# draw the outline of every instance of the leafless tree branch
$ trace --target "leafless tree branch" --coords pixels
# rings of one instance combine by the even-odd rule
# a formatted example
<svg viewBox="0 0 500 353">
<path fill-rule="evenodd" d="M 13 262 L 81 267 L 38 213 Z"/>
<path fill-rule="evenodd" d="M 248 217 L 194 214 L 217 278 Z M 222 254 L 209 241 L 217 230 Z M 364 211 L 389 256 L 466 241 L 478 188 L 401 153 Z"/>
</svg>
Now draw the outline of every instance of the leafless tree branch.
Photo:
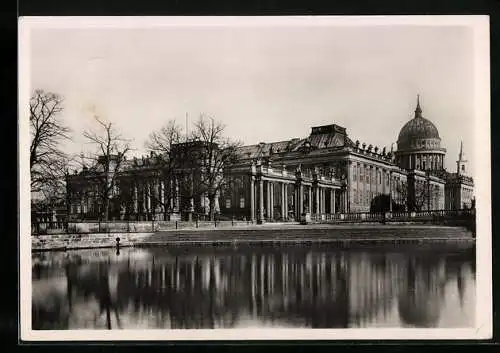
<svg viewBox="0 0 500 353">
<path fill-rule="evenodd" d="M 60 120 L 60 115 L 63 110 L 62 104 L 64 100 L 59 95 L 39 89 L 33 92 L 29 103 L 30 115 L 30 132 L 31 136 L 30 155 L 31 188 L 32 192 L 39 192 L 43 194 L 47 193 L 47 187 L 52 190 L 55 185 L 59 185 L 67 169 L 70 158 L 65 152 L 61 150 L 61 142 L 70 138 L 71 130 Z"/>
<path fill-rule="evenodd" d="M 111 122 L 107 122 L 98 116 L 93 116 L 97 124 L 96 129 L 84 130 L 83 135 L 87 142 L 95 146 L 95 153 L 85 156 L 81 154 L 80 161 L 87 168 L 94 168 L 94 177 L 98 185 L 98 193 L 103 205 L 103 219 L 108 221 L 111 202 L 115 188 L 118 175 L 122 168 L 127 154 L 131 149 L 130 145 L 132 140 L 124 138 Z"/>
</svg>

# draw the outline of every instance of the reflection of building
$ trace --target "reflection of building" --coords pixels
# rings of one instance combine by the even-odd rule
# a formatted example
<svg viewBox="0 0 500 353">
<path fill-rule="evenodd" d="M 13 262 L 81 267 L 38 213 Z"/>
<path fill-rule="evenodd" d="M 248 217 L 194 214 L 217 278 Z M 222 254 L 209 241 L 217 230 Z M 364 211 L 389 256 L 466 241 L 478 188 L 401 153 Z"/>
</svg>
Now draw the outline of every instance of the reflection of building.
<svg viewBox="0 0 500 353">
<path fill-rule="evenodd" d="M 426 263 L 418 263 L 414 260 L 410 261 L 407 268 L 406 287 L 400 294 L 398 309 L 401 320 L 406 325 L 421 327 L 434 327 L 438 324 L 444 300 L 444 288 L 446 283 L 445 268 L 445 264 L 442 260 L 438 263 L 429 264 L 432 260 L 428 259 Z"/>
<path fill-rule="evenodd" d="M 392 324 L 399 327 L 399 321 L 394 321 L 394 314 L 406 325 L 431 327 L 439 320 L 444 302 L 454 294 L 444 292 L 446 283 L 454 285 L 456 280 L 462 281 L 458 290 L 456 285 L 447 286 L 447 291 L 462 291 L 470 277 L 461 275 L 459 271 L 474 253 L 463 253 L 464 257 L 449 257 L 443 254 L 435 261 L 436 253 L 415 255 L 404 253 L 310 251 L 287 250 L 279 253 L 263 250 L 249 252 L 239 250 L 219 251 L 215 253 L 172 251 L 168 253 L 160 249 L 152 249 L 134 256 L 135 250 L 124 249 L 121 255 L 115 255 L 113 250 L 82 253 L 81 259 L 76 255 L 56 268 L 50 266 L 34 277 L 34 289 L 44 287 L 49 291 L 38 290 L 33 292 L 36 314 L 33 318 L 35 327 L 49 328 L 53 325 L 75 325 L 70 328 L 92 327 L 95 323 L 95 315 L 99 316 L 102 327 L 136 327 L 144 320 L 149 328 L 234 328 L 243 317 L 277 326 L 284 324 L 320 328 L 342 328 Z M 60 290 L 54 291 L 54 278 L 62 279 Z M 49 255 L 40 255 L 42 260 L 48 260 Z M 48 263 L 57 263 L 62 261 L 56 260 Z"/>
<path fill-rule="evenodd" d="M 297 219 L 304 212 L 320 215 L 353 212 L 443 209 L 456 209 L 470 206 L 473 195 L 473 180 L 465 175 L 465 160 L 461 150 L 457 173 L 448 173 L 444 168 L 445 149 L 441 145 L 441 139 L 435 124 L 423 117 L 419 99 L 413 118 L 404 125 L 399 134 L 395 152 L 351 140 L 345 128 L 335 124 L 313 127 L 309 136 L 305 138 L 243 146 L 237 150 L 238 161 L 224 168 L 228 186 L 217 197 L 217 211 L 224 215 L 258 221 Z M 195 190 L 203 173 L 200 168 L 178 165 L 175 173 L 166 178 L 162 170 L 164 163 L 160 156 L 152 156 L 139 160 L 127 161 L 118 186 L 112 195 L 117 203 L 112 214 L 114 218 L 133 219 L 172 219 L 180 214 L 188 215 L 193 213 L 208 214 L 207 199 L 202 190 Z M 97 167 L 68 177 L 68 192 L 71 205 L 70 212 L 76 218 L 94 217 L 101 206 L 93 193 L 96 187 L 93 181 L 100 171 Z M 196 163 L 196 159 L 181 157 L 184 162 Z M 194 142 L 192 147 L 195 151 L 198 146 Z"/>
</svg>

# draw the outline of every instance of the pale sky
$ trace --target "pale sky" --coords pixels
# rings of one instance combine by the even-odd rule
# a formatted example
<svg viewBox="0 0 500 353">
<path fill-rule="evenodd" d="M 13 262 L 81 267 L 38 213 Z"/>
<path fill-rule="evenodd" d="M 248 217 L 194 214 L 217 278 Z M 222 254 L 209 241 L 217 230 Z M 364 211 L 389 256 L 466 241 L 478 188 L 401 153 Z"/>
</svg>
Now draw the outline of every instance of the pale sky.
<svg viewBox="0 0 500 353">
<path fill-rule="evenodd" d="M 134 139 L 135 155 L 144 154 L 144 144 L 149 133 L 158 129 L 170 119 L 175 119 L 184 126 L 186 112 L 191 122 L 202 112 L 212 115 L 227 125 L 227 135 L 236 137 L 247 144 L 285 140 L 309 135 L 312 126 L 334 123 L 346 127 L 349 138 L 390 149 L 404 123 L 413 117 L 417 93 L 421 96 L 422 114 L 436 125 L 446 149 L 446 167 L 454 172 L 460 144 L 463 139 L 466 154 L 472 158 L 474 143 L 474 73 L 473 36 L 470 28 L 457 26 L 310 26 L 266 26 L 137 28 L 37 29 L 31 30 L 31 87 L 57 92 L 65 98 L 63 119 L 74 131 L 74 137 L 66 150 L 76 153 L 89 148 L 82 143 L 81 133 L 92 121 L 92 106 L 100 116 L 117 124 L 125 136 Z"/>
</svg>

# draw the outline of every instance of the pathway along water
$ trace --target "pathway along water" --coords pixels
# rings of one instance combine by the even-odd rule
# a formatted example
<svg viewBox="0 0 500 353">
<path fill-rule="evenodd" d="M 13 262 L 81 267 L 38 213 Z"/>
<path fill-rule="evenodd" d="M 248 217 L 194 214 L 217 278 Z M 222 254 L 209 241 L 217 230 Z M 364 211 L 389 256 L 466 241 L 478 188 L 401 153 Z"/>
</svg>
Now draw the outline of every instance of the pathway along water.
<svg viewBox="0 0 500 353">
<path fill-rule="evenodd" d="M 272 244 L 278 245 L 283 244 L 305 245 L 319 243 L 329 243 L 341 246 L 348 244 L 363 244 L 369 246 L 377 246 L 388 243 L 401 245 L 406 244 L 414 245 L 430 243 L 475 242 L 475 237 L 470 231 L 463 227 L 416 225 L 363 225 L 309 225 L 305 226 L 295 225 L 273 225 L 219 229 L 191 229 L 162 231 L 154 233 L 115 233 L 50 235 L 40 236 L 32 236 L 32 251 L 55 250 L 63 250 L 79 248 L 108 247 L 116 247 L 116 239 L 120 238 L 120 246 L 137 246 L 141 247 L 160 246 L 223 246 L 245 244 L 255 244 L 259 245 Z"/>
</svg>

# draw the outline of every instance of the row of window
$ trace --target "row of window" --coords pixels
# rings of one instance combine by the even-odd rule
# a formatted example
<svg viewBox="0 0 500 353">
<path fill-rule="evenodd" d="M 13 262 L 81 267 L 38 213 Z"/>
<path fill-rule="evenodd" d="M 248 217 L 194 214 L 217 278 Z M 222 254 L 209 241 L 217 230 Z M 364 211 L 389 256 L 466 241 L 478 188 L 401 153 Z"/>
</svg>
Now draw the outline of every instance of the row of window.
<svg viewBox="0 0 500 353">
<path fill-rule="evenodd" d="M 382 195 L 382 193 L 380 192 L 375 192 L 367 190 L 361 190 L 353 189 L 353 199 L 354 204 L 364 205 L 365 206 L 370 205 L 372 200 L 376 197 Z"/>
<path fill-rule="evenodd" d="M 354 165 L 353 168 L 352 181 L 366 182 L 370 184 L 375 183 L 382 185 L 383 179 L 387 187 L 389 184 L 389 179 L 386 173 L 382 173 L 382 171 L 373 169 L 368 167 L 364 167 L 363 165 Z"/>
</svg>

